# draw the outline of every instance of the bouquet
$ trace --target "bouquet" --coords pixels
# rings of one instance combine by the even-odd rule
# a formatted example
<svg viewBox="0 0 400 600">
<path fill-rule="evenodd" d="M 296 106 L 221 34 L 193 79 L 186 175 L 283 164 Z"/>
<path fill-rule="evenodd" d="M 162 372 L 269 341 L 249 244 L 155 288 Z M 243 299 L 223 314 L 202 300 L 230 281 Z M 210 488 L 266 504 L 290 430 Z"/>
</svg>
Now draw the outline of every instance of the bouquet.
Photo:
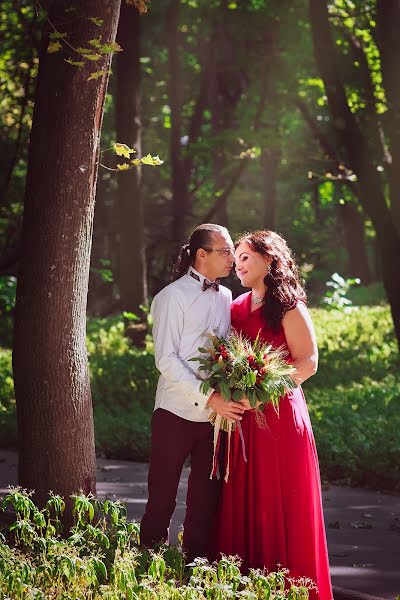
<svg viewBox="0 0 400 600">
<path fill-rule="evenodd" d="M 251 406 L 258 410 L 260 406 L 270 402 L 279 415 L 279 398 L 285 394 L 287 389 L 292 389 L 297 386 L 292 377 L 295 371 L 295 367 L 286 361 L 287 352 L 282 346 L 276 349 L 260 340 L 259 335 L 253 343 L 245 337 L 233 331 L 228 338 L 220 338 L 213 334 L 208 335 L 212 343 L 209 349 L 202 348 L 198 349 L 202 356 L 189 359 L 200 363 L 199 371 L 205 371 L 207 376 L 203 379 L 200 389 L 205 394 L 212 388 L 219 392 L 227 400 L 239 401 L 247 397 Z M 229 474 L 229 449 L 231 432 L 235 429 L 236 424 L 220 415 L 214 413 L 209 417 L 214 426 L 214 457 L 211 478 L 215 470 L 215 459 L 218 447 L 220 430 L 228 432 L 228 461 L 226 479 Z M 243 453 L 246 461 L 243 437 L 239 422 L 238 427 L 242 442 Z"/>
</svg>

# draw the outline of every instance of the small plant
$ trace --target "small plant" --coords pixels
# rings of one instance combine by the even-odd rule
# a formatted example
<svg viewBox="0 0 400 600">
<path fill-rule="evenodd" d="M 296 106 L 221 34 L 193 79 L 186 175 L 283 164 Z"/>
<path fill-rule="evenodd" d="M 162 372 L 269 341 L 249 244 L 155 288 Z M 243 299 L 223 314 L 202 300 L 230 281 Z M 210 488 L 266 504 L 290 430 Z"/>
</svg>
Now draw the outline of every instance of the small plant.
<svg viewBox="0 0 400 600">
<path fill-rule="evenodd" d="M 321 303 L 324 307 L 330 310 L 334 309 L 343 311 L 344 312 L 348 312 L 356 309 L 352 305 L 352 301 L 346 296 L 352 286 L 360 284 L 360 279 L 354 278 L 345 279 L 337 273 L 331 275 L 331 280 L 326 283 L 326 286 L 332 288 L 326 292 L 326 294 L 322 300 Z"/>
<path fill-rule="evenodd" d="M 311 584 L 308 580 L 290 581 L 285 570 L 267 574 L 263 571 L 251 570 L 247 576 L 241 573 L 238 557 L 223 557 L 218 563 L 210 564 L 204 559 L 196 559 L 192 565 L 185 565 L 185 558 L 181 548 L 163 545 L 156 551 L 147 551 L 139 547 L 139 524 L 127 521 L 126 508 L 121 502 L 101 501 L 90 495 L 72 495 L 74 522 L 69 537 L 63 536 L 61 520 L 65 507 L 64 499 L 52 493 L 42 511 L 32 501 L 32 493 L 20 488 L 11 488 L 1 504 L 2 508 L 13 508 L 17 519 L 0 537 L 0 598 L 11 598 L 15 600 L 57 598 L 63 600 L 82 598 L 93 600 L 157 600 L 192 600 L 242 598 L 281 600 L 307 600 Z"/>
</svg>

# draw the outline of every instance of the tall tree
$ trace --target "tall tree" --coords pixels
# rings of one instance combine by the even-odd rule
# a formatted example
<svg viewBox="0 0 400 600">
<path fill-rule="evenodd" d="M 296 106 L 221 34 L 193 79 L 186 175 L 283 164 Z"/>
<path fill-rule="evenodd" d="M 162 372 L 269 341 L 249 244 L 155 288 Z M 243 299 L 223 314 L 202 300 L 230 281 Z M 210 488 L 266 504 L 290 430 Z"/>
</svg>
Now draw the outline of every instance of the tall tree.
<svg viewBox="0 0 400 600">
<path fill-rule="evenodd" d="M 147 285 L 144 228 L 143 201 L 141 187 L 141 166 L 118 174 L 118 183 L 117 200 L 119 216 L 119 257 L 118 280 L 120 291 L 120 309 L 138 314 L 140 305 L 145 303 L 147 296 Z M 139 156 L 141 155 L 141 76 L 140 53 L 140 13 L 133 7 L 122 3 L 117 38 L 123 50 L 116 58 L 115 113 L 117 140 L 126 144 L 135 149 Z"/>
<path fill-rule="evenodd" d="M 77 0 L 72 8 L 69 0 L 52 3 L 41 44 L 39 68 L 29 152 L 22 238 L 22 250 L 18 278 L 13 359 L 18 424 L 19 482 L 22 486 L 35 489 L 40 502 L 50 490 L 66 496 L 81 489 L 85 492 L 95 491 L 95 456 L 92 407 L 85 338 L 87 293 L 100 134 L 109 69 L 118 20 L 120 1 Z M 86 60 L 84 49 L 100 36 L 101 44 L 92 55 L 92 60 Z M 69 64 L 66 59 L 82 65 Z"/>
<path fill-rule="evenodd" d="M 171 115 L 170 153 L 171 169 L 171 184 L 173 200 L 173 211 L 172 240 L 175 245 L 182 243 L 185 231 L 185 220 L 188 209 L 188 175 L 182 155 L 182 144 L 183 126 L 182 115 L 184 90 L 183 85 L 183 76 L 180 52 L 181 44 L 181 38 L 179 26 L 180 6 L 180 0 L 171 0 L 167 9 L 166 19 L 169 69 L 169 96 Z"/>
<path fill-rule="evenodd" d="M 400 349 L 400 231 L 396 226 L 396 213 L 394 208 L 400 200 L 396 197 L 390 197 L 390 205 L 386 196 L 386 183 L 380 174 L 376 158 L 376 148 L 371 146 L 369 140 L 349 104 L 345 86 L 338 63 L 338 59 L 330 25 L 327 1 L 310 0 L 310 13 L 315 56 L 320 73 L 323 80 L 334 129 L 346 152 L 349 166 L 358 178 L 360 193 L 360 202 L 373 223 L 381 253 L 383 282 L 391 309 L 395 332 Z M 396 62 L 390 53 L 399 51 L 392 42 L 386 48 L 386 64 Z M 398 150 L 396 143 L 391 143 L 390 150 L 393 157 Z M 393 5 L 393 18 L 397 18 L 400 6 L 395 2 L 397 8 Z M 382 18 L 383 5 L 378 2 L 378 17 Z M 400 177 L 400 173 L 391 171 L 391 178 Z M 396 126 L 396 112 L 391 121 Z M 394 91 L 386 81 L 385 85 L 389 85 L 389 94 Z M 392 192 L 394 183 L 389 186 Z M 397 85 L 394 90 L 399 91 Z M 387 135 L 389 141 L 391 136 Z"/>
</svg>

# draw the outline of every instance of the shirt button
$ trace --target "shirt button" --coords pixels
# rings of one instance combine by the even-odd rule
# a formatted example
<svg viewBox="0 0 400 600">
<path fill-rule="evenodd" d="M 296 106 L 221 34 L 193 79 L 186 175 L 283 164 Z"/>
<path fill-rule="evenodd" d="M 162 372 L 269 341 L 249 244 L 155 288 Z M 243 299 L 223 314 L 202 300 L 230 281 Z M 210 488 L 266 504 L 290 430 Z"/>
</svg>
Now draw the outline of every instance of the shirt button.
<svg viewBox="0 0 400 600">
<path fill-rule="evenodd" d="M 199 403 L 195 402 L 195 406 L 198 406 L 198 404 Z"/>
</svg>

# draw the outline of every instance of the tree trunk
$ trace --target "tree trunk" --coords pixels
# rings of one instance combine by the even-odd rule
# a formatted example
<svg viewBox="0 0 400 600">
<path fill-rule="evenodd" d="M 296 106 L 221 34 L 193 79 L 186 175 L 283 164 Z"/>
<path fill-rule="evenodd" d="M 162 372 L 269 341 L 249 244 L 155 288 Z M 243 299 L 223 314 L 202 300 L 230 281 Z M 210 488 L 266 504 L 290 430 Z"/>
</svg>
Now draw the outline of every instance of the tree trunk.
<svg viewBox="0 0 400 600">
<path fill-rule="evenodd" d="M 280 154 L 278 150 L 272 149 L 264 148 L 261 156 L 262 164 L 264 197 L 264 207 L 265 211 L 264 216 L 265 227 L 271 230 L 275 230 L 277 222 L 277 206 L 278 202 L 277 189 L 277 172 L 280 160 Z"/>
<path fill-rule="evenodd" d="M 37 500 L 42 503 L 50 490 L 66 497 L 78 491 L 95 492 L 95 454 L 92 407 L 85 338 L 86 308 L 99 143 L 108 74 L 87 81 L 93 71 L 108 71 L 111 56 L 107 55 L 95 63 L 88 61 L 80 69 L 64 62 L 64 50 L 48 54 L 49 28 L 43 35 L 29 152 L 22 240 L 22 253 L 18 278 L 13 359 L 18 425 L 19 485 L 36 490 Z M 57 29 L 68 34 L 67 40 L 75 47 L 86 47 L 89 40 L 101 35 L 104 42 L 115 41 L 120 4 L 118 0 L 110 3 L 97 0 L 79 0 L 74 4 L 78 17 L 65 19 L 65 12 L 70 6 L 69 0 L 61 0 L 53 4 L 48 18 Z M 103 20 L 102 27 L 97 27 L 90 17 Z"/>
<path fill-rule="evenodd" d="M 119 253 L 119 270 L 120 304 L 121 310 L 139 314 L 140 310 L 139 306 L 145 303 L 147 296 L 147 283 L 145 250 L 143 201 L 141 187 L 141 166 L 118 174 L 118 187 L 117 200 L 119 212 L 119 230 L 120 234 Z M 126 5 L 125 1 L 121 6 L 121 14 L 118 27 L 117 40 L 124 50 L 116 56 L 116 77 L 115 110 L 117 141 L 131 146 L 141 157 L 141 80 L 140 57 L 140 14 L 134 7 Z"/>
<path fill-rule="evenodd" d="M 219 87 L 219 67 L 218 60 L 220 56 L 219 46 L 220 38 L 219 26 L 218 25 L 217 34 L 213 40 L 212 67 L 211 72 L 209 92 L 209 103 L 211 111 L 211 120 L 212 134 L 215 141 L 212 152 L 212 161 L 214 180 L 214 193 L 216 199 L 224 191 L 224 178 L 223 173 L 224 165 L 223 150 L 221 142 L 221 135 L 223 132 L 223 107 Z M 223 203 L 216 212 L 215 217 L 217 223 L 227 227 L 228 225 L 227 203 Z"/>
<path fill-rule="evenodd" d="M 171 116 L 170 156 L 171 168 L 171 182 L 173 201 L 172 241 L 175 251 L 183 242 L 185 235 L 185 225 L 188 206 L 188 175 L 181 155 L 182 149 L 181 139 L 182 133 L 183 84 L 180 54 L 180 41 L 179 22 L 180 0 L 171 0 L 167 12 L 167 29 L 169 72 L 169 97 Z"/>
<path fill-rule="evenodd" d="M 371 282 L 371 278 L 365 241 L 364 221 L 362 215 L 353 202 L 346 202 L 343 204 L 337 203 L 339 218 L 343 227 L 345 244 L 347 249 L 349 261 L 349 268 L 350 276 L 360 278 L 362 285 L 369 285 Z"/>
<path fill-rule="evenodd" d="M 399 41 L 400 17 L 400 5 L 398 0 L 377 0 L 377 38 L 380 54 L 383 81 L 387 103 L 387 112 L 385 116 L 386 134 L 390 144 L 391 164 L 389 171 L 389 180 L 392 214 L 400 236 L 400 64 Z"/>
<path fill-rule="evenodd" d="M 327 3 L 319 0 L 310 0 L 310 12 L 315 55 L 321 76 L 323 80 L 334 127 L 348 155 L 349 165 L 357 176 L 359 182 L 360 200 L 365 211 L 370 217 L 376 232 L 378 242 L 382 255 L 382 267 L 383 281 L 390 307 L 397 339 L 400 348 L 400 236 L 394 221 L 394 216 L 387 203 L 385 195 L 384 183 L 381 179 L 369 149 L 368 141 L 362 133 L 348 104 L 344 86 L 341 80 L 334 43 L 332 38 L 329 24 Z"/>
</svg>

